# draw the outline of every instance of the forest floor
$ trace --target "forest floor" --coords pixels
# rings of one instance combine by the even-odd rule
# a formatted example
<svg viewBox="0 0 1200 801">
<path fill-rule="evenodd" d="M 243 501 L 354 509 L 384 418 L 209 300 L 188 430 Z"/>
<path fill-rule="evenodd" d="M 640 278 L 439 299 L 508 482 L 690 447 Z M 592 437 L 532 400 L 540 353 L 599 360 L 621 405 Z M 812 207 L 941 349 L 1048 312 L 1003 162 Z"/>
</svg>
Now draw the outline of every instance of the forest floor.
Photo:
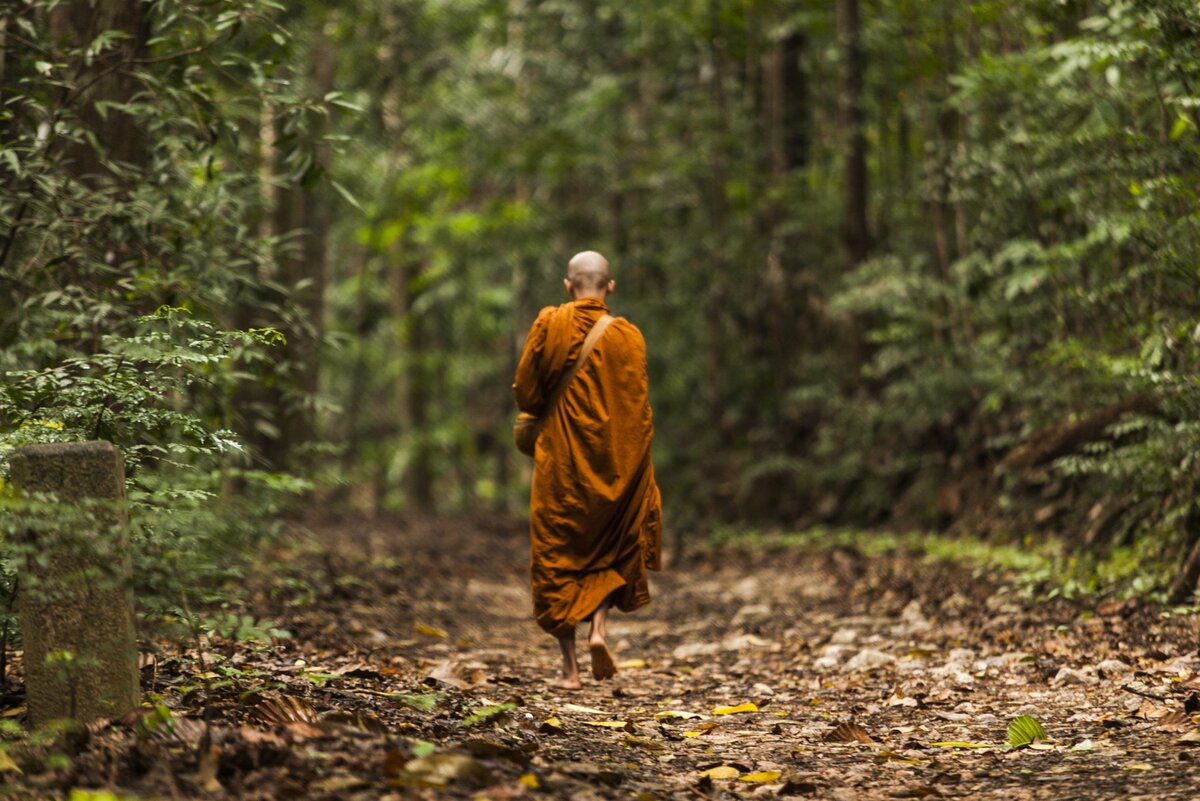
<svg viewBox="0 0 1200 801">
<path fill-rule="evenodd" d="M 1200 681 L 1196 618 L 1133 602 L 1032 604 L 996 576 L 980 576 L 961 565 L 900 552 L 868 556 L 855 549 L 801 549 L 770 543 L 695 549 L 653 579 L 654 603 L 632 615 L 614 615 L 609 636 L 621 669 L 617 677 L 569 694 L 549 687 L 557 669 L 556 647 L 531 621 L 527 582 L 527 535 L 520 523 L 443 520 L 416 524 L 354 521 L 300 528 L 262 569 L 249 611 L 270 617 L 293 636 L 268 646 L 217 639 L 205 649 L 144 656 L 143 686 L 168 709 L 86 733 L 12 746 L 0 763 L 0 797 L 54 798 L 70 787 L 108 788 L 123 798 L 365 799 L 434 798 L 712 799 L 775 796 L 829 799 L 951 798 L 1155 799 L 1199 797 Z M 1021 714 L 1037 718 L 1048 738 L 1019 749 L 1008 748 L 1007 724 Z"/>
</svg>

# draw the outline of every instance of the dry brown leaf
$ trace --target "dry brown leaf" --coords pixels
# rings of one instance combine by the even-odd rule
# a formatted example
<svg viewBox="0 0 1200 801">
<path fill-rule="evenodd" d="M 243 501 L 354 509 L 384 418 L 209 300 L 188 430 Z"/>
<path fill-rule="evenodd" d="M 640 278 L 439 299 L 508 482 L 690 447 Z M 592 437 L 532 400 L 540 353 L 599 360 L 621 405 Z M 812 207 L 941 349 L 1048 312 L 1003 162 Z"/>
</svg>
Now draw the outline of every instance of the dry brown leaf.
<svg viewBox="0 0 1200 801">
<path fill-rule="evenodd" d="M 824 740 L 830 742 L 873 744 L 875 742 L 867 732 L 862 727 L 855 723 L 847 721 L 842 723 L 825 735 Z"/>
<path fill-rule="evenodd" d="M 1148 720 L 1157 720 L 1166 714 L 1167 710 L 1149 699 L 1145 699 L 1141 703 L 1138 709 L 1133 716 Z"/>
<path fill-rule="evenodd" d="M 1200 729 L 1193 728 L 1177 739 L 1177 742 L 1187 744 L 1200 744 Z"/>
<path fill-rule="evenodd" d="M 1171 732 L 1184 732 L 1194 728 L 1194 724 L 1189 715 L 1183 712 L 1177 711 L 1173 711 L 1165 714 L 1158 718 L 1156 725 L 1159 728 Z"/>
<path fill-rule="evenodd" d="M 316 724 L 318 720 L 318 714 L 312 705 L 303 699 L 293 696 L 280 695 L 282 696 L 262 697 L 251 707 L 250 718 L 265 725 L 287 725 L 293 723 Z"/>
</svg>

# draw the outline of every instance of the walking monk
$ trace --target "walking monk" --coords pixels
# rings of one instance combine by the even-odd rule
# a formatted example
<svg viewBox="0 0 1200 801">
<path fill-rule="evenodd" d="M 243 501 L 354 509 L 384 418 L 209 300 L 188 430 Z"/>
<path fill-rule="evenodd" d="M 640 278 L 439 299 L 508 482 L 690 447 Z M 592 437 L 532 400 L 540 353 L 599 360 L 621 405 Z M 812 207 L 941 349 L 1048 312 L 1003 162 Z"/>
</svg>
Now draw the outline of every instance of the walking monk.
<svg viewBox="0 0 1200 801">
<path fill-rule="evenodd" d="M 609 679 L 617 671 L 606 641 L 606 617 L 611 605 L 628 613 L 650 602 L 646 569 L 659 570 L 661 565 L 661 506 L 651 458 L 652 414 L 648 399 L 645 342 L 636 325 L 617 317 L 601 334 L 589 356 L 550 409 L 546 408 L 559 381 L 579 358 L 590 329 L 608 313 L 606 299 L 615 289 L 606 259 L 591 250 L 572 257 L 564 284 L 572 302 L 542 309 L 529 332 L 512 389 L 519 410 L 544 418 L 536 446 L 531 499 L 531 581 L 536 622 L 559 641 L 563 660 L 562 689 L 575 690 L 581 687 L 575 648 L 575 625 L 590 619 L 589 648 L 594 678 Z"/>
</svg>

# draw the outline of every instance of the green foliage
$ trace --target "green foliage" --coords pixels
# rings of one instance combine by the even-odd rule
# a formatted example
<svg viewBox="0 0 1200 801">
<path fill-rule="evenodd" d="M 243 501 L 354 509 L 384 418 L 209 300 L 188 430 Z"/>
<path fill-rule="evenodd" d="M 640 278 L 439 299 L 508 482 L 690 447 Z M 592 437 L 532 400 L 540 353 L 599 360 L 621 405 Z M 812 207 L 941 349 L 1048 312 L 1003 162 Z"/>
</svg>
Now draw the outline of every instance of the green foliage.
<svg viewBox="0 0 1200 801">
<path fill-rule="evenodd" d="M 279 510 L 279 496 L 304 487 L 286 477 L 253 469 L 258 454 L 244 444 L 246 386 L 277 380 L 273 364 L 296 320 L 286 300 L 293 288 L 278 283 L 272 263 L 281 240 L 261 227 L 265 197 L 258 145 L 263 106 L 274 110 L 289 130 L 301 128 L 312 105 L 292 95 L 283 71 L 288 41 L 279 4 L 263 1 L 110 3 L 100 8 L 35 0 L 1 9 L 3 107 L 0 111 L 0 505 L 0 597 L 9 597 L 14 566 L 29 554 L 15 535 L 32 525 L 47 530 L 63 526 L 71 512 L 4 490 L 8 455 L 15 446 L 105 438 L 120 447 L 125 457 L 139 611 L 148 624 L 199 618 L 194 606 L 236 593 L 246 548 L 271 533 L 262 516 Z M 276 179 L 281 187 L 314 179 L 299 145 L 288 154 L 295 170 Z M 216 503 L 234 484 L 244 489 L 239 497 Z M 238 310 L 253 303 L 262 326 Z M 279 301 L 272 306 L 259 300 L 268 287 Z"/>
</svg>

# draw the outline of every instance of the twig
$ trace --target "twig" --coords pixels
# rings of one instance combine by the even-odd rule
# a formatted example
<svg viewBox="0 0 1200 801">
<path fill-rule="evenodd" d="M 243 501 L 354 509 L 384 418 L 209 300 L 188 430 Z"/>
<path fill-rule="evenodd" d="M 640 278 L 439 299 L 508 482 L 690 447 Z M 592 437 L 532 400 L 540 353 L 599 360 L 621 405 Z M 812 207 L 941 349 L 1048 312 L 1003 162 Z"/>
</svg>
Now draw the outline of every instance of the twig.
<svg viewBox="0 0 1200 801">
<path fill-rule="evenodd" d="M 1154 693 L 1144 690 L 1139 689 L 1129 684 L 1122 685 L 1122 689 L 1133 694 L 1147 698 L 1160 701 L 1167 701 L 1168 697 L 1163 695 Z"/>
</svg>

